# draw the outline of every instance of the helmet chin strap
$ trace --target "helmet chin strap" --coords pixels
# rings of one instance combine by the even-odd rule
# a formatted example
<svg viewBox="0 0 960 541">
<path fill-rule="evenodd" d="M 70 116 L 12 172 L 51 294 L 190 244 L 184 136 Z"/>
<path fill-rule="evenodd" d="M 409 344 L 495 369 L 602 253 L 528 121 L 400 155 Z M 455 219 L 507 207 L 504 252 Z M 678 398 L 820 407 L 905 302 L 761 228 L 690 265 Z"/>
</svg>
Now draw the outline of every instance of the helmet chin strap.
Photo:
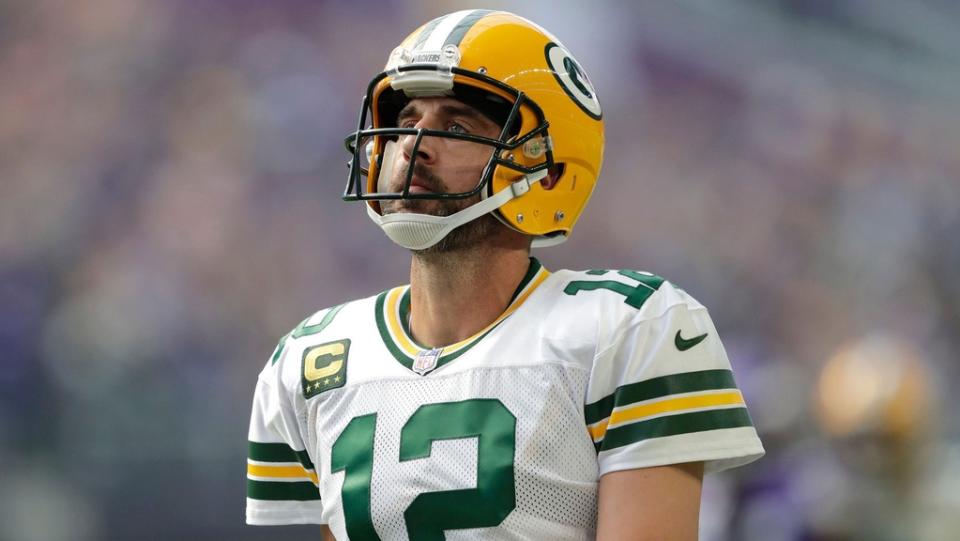
<svg viewBox="0 0 960 541">
<path fill-rule="evenodd" d="M 413 250 L 423 250 L 435 245 L 455 228 L 497 209 L 507 202 L 528 192 L 531 184 L 539 181 L 547 176 L 547 170 L 543 169 L 522 177 L 497 193 L 477 203 L 448 216 L 436 216 L 423 214 L 399 212 L 382 216 L 367 204 L 368 215 L 386 234 L 395 243 L 405 248 Z"/>
</svg>

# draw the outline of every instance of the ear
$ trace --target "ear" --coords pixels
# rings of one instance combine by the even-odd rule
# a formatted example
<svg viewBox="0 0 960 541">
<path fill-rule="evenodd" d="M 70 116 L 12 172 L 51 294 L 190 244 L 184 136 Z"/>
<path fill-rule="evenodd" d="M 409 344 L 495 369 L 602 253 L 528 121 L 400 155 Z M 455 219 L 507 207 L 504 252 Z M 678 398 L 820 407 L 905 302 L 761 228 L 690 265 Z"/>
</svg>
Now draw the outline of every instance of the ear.
<svg viewBox="0 0 960 541">
<path fill-rule="evenodd" d="M 557 163 L 549 168 L 547 176 L 540 181 L 542 187 L 546 190 L 550 190 L 554 188 L 559 180 L 563 172 L 563 164 Z"/>
</svg>

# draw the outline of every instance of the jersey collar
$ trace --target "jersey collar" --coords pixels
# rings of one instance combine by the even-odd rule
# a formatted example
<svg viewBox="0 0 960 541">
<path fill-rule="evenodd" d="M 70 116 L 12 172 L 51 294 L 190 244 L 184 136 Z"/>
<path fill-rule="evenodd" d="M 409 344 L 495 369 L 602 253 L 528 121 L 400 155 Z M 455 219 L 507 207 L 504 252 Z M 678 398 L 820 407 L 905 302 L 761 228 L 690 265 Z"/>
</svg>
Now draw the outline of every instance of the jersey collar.
<svg viewBox="0 0 960 541">
<path fill-rule="evenodd" d="M 409 285 L 397 287 L 382 293 L 376 299 L 375 312 L 377 328 L 385 345 L 395 359 L 409 369 L 424 375 L 452 361 L 470 349 L 518 309 L 550 274 L 537 259 L 531 257 L 528 271 L 515 291 L 506 309 L 490 324 L 473 335 L 457 343 L 431 350 L 415 341 L 408 326 L 410 303 L 410 290 Z M 436 357 L 425 370 L 421 367 L 414 369 L 414 363 L 418 356 L 433 353 Z"/>
</svg>

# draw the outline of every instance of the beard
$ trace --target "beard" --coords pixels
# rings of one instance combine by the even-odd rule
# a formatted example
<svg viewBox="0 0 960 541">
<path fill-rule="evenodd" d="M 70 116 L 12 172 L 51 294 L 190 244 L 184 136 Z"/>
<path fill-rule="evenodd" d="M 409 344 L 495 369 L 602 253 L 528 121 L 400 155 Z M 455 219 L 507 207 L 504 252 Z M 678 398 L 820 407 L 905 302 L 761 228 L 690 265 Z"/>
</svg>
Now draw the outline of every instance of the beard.
<svg viewBox="0 0 960 541">
<path fill-rule="evenodd" d="M 415 256 L 427 256 L 465 251 L 475 248 L 494 235 L 502 225 L 492 214 L 487 213 L 454 229 L 434 245 L 421 250 L 411 250 Z M 397 200 L 383 200 L 380 205 L 383 215 L 401 212 L 407 212 L 437 216 L 449 216 L 481 201 L 480 194 L 464 199 L 440 200 L 419 199 Z M 449 193 L 446 183 L 438 176 L 432 173 L 427 167 L 415 164 L 415 174 L 428 189 L 435 193 Z M 393 180 L 397 185 L 393 191 L 400 192 L 404 181 L 408 173 L 408 168 L 403 168 Z"/>
<path fill-rule="evenodd" d="M 427 256 L 460 252 L 474 249 L 484 244 L 486 240 L 494 236 L 501 225 L 490 213 L 481 216 L 454 229 L 434 245 L 425 249 L 411 251 L 418 256 Z"/>
</svg>

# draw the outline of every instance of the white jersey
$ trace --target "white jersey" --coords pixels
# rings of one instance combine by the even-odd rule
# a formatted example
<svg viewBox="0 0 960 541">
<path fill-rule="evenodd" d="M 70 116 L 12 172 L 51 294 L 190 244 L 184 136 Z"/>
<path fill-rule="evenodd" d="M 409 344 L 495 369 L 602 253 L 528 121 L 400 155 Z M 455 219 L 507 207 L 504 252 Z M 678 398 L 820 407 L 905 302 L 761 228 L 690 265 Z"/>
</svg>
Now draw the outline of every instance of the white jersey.
<svg viewBox="0 0 960 541">
<path fill-rule="evenodd" d="M 337 539 L 429 540 L 482 539 L 590 539 L 595 537 L 598 477 L 612 471 L 702 461 L 708 473 L 759 459 L 764 452 L 732 375 L 729 362 L 706 309 L 686 293 L 653 274 L 630 271 L 548 272 L 534 259 L 530 269 L 505 312 L 487 328 L 457 344 L 435 350 L 418 345 L 406 327 L 410 289 L 406 286 L 314 314 L 283 339 L 259 376 L 249 435 L 247 518 L 249 524 L 328 524 Z"/>
</svg>

